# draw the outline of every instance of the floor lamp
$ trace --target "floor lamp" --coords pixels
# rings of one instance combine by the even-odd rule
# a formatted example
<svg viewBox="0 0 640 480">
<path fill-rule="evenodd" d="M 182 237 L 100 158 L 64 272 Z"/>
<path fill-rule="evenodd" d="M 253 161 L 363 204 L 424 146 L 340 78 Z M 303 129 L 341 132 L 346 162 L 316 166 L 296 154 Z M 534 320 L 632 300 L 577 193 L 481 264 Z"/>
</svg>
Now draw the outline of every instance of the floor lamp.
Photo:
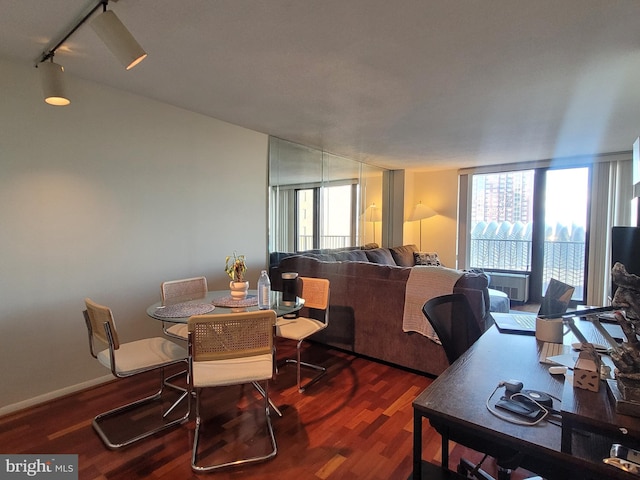
<svg viewBox="0 0 640 480">
<path fill-rule="evenodd" d="M 375 203 L 373 203 L 365 209 L 365 222 L 373 222 L 373 243 L 376 243 L 375 226 L 376 222 L 382 221 L 382 217 L 381 208 L 377 207 Z"/>
<path fill-rule="evenodd" d="M 414 208 L 411 214 L 406 221 L 414 222 L 412 221 L 420 221 L 420 251 L 422 251 L 422 220 L 435 216 L 438 213 L 431 208 L 419 202 Z"/>
</svg>

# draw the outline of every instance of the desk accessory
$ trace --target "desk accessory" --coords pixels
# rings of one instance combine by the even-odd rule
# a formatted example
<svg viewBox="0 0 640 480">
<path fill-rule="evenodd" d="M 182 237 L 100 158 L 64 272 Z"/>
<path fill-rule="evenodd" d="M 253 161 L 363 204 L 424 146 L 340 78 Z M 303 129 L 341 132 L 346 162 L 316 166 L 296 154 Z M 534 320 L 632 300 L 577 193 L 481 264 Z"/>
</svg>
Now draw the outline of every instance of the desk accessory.
<svg viewBox="0 0 640 480">
<path fill-rule="evenodd" d="M 600 387 L 600 373 L 601 363 L 599 355 L 591 345 L 591 348 L 586 348 L 579 353 L 578 357 L 573 370 L 573 387 L 584 389 L 595 392 L 598 392 Z"/>
<path fill-rule="evenodd" d="M 558 344 L 562 344 L 563 340 L 564 324 L 562 318 L 547 318 L 536 317 L 536 326 L 535 335 L 538 340 L 545 342 L 549 342 Z"/>
<path fill-rule="evenodd" d="M 550 374 L 555 375 L 565 375 L 568 369 L 568 367 L 564 366 L 550 366 L 548 370 Z"/>
<path fill-rule="evenodd" d="M 536 420 L 543 413 L 541 409 L 532 404 L 528 405 L 522 402 L 516 401 L 503 396 L 499 401 L 497 401 L 495 406 L 530 420 Z"/>
<path fill-rule="evenodd" d="M 625 402 L 623 407 L 616 401 L 616 411 L 620 408 L 626 408 L 636 403 L 633 415 L 640 416 L 640 345 L 636 333 L 636 326 L 640 318 L 640 277 L 628 272 L 623 264 L 616 262 L 612 269 L 612 280 L 618 287 L 615 292 L 611 305 L 617 308 L 625 308 L 624 312 L 615 312 L 616 318 L 622 329 L 626 339 L 619 347 L 612 349 L 611 356 L 616 368 L 617 388 Z"/>
<path fill-rule="evenodd" d="M 508 422 L 520 425 L 531 426 L 536 425 L 548 417 L 551 412 L 557 413 L 553 408 L 553 401 L 550 395 L 541 392 L 530 390 L 523 390 L 523 383 L 517 380 L 500 381 L 485 402 L 486 409 L 495 416 Z M 505 387 L 505 394 L 492 406 L 491 401 L 497 390 L 502 387 Z M 500 413 L 496 408 L 511 412 L 521 418 Z"/>
</svg>

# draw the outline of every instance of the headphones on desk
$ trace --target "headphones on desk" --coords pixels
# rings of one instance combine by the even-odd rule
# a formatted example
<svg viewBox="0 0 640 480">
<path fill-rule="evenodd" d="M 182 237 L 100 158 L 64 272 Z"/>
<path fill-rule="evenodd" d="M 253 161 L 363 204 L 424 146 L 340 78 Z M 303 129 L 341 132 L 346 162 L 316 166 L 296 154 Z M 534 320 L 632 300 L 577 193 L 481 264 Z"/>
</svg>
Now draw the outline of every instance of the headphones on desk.
<svg viewBox="0 0 640 480">
<path fill-rule="evenodd" d="M 557 414 L 561 413 L 553 408 L 553 396 L 546 393 L 534 390 L 527 390 L 523 389 L 523 383 L 516 380 L 500 381 L 486 401 L 486 408 L 495 416 L 501 419 L 518 425 L 533 426 L 538 424 L 552 414 Z M 505 388 L 505 393 L 495 404 L 496 409 L 491 405 L 491 401 L 498 389 L 503 387 Z M 500 413 L 496 408 L 516 414 L 514 416 Z"/>
</svg>

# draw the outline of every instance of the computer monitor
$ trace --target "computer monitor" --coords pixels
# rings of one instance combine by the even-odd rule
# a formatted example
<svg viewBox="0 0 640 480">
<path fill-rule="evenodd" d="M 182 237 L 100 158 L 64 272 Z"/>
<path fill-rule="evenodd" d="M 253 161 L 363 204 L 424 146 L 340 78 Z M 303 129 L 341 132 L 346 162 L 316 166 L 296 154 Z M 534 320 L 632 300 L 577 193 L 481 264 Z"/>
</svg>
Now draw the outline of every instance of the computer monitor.
<svg viewBox="0 0 640 480">
<path fill-rule="evenodd" d="M 640 276 L 640 227 L 625 227 L 619 226 L 612 228 L 611 246 L 611 266 L 615 265 L 617 261 L 624 265 L 627 272 Z M 615 293 L 617 286 L 612 281 L 612 297 Z"/>
</svg>

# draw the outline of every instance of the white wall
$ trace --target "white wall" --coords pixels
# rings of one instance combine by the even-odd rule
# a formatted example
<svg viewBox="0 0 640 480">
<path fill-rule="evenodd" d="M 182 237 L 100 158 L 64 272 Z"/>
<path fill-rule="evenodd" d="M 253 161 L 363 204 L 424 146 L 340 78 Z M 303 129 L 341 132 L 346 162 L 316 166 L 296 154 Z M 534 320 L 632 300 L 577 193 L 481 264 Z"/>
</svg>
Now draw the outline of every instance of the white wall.
<svg viewBox="0 0 640 480">
<path fill-rule="evenodd" d="M 237 251 L 248 257 L 249 279 L 253 285 L 267 261 L 267 136 L 194 113 L 69 77 L 73 103 L 67 107 L 50 107 L 42 101 L 37 69 L 0 60 L 0 275 L 0 414 L 91 382 L 109 373 L 90 357 L 82 310 L 85 296 L 112 307 L 122 341 L 161 334 L 161 323 L 146 316 L 145 307 L 159 299 L 161 281 L 199 275 L 206 275 L 210 289 L 228 288 L 228 278 L 223 270 L 225 256 Z"/>
</svg>

